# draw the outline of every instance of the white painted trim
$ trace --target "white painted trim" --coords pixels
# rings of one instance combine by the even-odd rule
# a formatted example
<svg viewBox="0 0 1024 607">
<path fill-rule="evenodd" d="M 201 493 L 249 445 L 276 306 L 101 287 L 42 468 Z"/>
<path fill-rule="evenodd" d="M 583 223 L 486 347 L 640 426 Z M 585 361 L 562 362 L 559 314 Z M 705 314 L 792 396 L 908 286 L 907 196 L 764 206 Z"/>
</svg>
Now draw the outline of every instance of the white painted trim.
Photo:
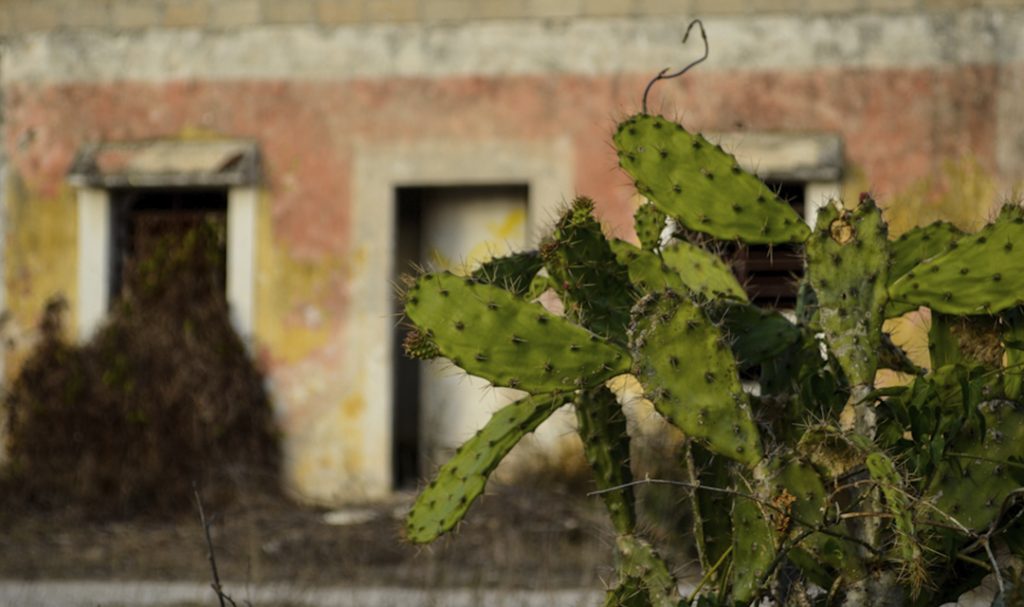
<svg viewBox="0 0 1024 607">
<path fill-rule="evenodd" d="M 87 340 L 98 329 L 109 310 L 112 266 L 112 211 L 109 193 L 105 190 L 84 188 L 77 191 L 78 220 L 77 233 L 78 251 L 77 288 L 77 332 L 80 340 Z"/>
<path fill-rule="evenodd" d="M 247 187 L 236 187 L 228 190 L 227 217 L 227 283 L 226 287 L 232 322 L 239 333 L 248 343 L 254 331 L 255 308 L 256 235 L 259 192 L 257 188 Z"/>
<path fill-rule="evenodd" d="M 578 18 L 554 23 L 546 20 L 499 20 L 428 26 L 421 24 L 365 24 L 327 29 L 306 24 L 257 26 L 216 32 L 201 28 L 166 29 L 151 28 L 136 32 L 89 30 L 63 30 L 14 36 L 0 55 L 2 82 L 159 82 L 185 80 L 272 79 L 332 81 L 361 78 L 480 76 L 501 77 L 546 74 L 576 74 L 594 76 L 623 73 L 652 74 L 663 66 L 678 66 L 698 51 L 680 46 L 680 37 L 693 15 L 667 15 L 646 17 Z M 710 16 L 704 19 L 712 49 L 711 59 L 700 67 L 701 73 L 729 70 L 802 70 L 828 68 L 926 68 L 978 64 L 1012 64 L 1024 60 L 1024 46 L 1016 41 L 1024 27 L 1024 9 L 1011 7 L 969 9 L 939 13 L 919 12 L 899 13 L 867 11 L 838 15 L 782 14 Z"/>
<path fill-rule="evenodd" d="M 361 261 L 350 278 L 347 314 L 344 323 L 349 351 L 355 354 L 345 369 L 338 370 L 350 377 L 352 395 L 375 405 L 367 408 L 361 435 L 369 438 L 361 478 L 342 478 L 334 470 L 332 480 L 334 487 L 316 486 L 301 489 L 328 496 L 340 494 L 352 482 L 372 498 L 390 494 L 392 482 L 392 343 L 395 320 L 392 315 L 394 292 L 390 279 L 395 269 L 396 188 L 402 186 L 518 184 L 528 185 L 528 247 L 536 244 L 545 228 L 553 222 L 563 202 L 573 193 L 573 150 L 567 138 L 538 142 L 494 141 L 459 142 L 444 140 L 389 145 L 369 144 L 358 145 L 353 170 L 353 217 L 351 255 Z"/>
</svg>

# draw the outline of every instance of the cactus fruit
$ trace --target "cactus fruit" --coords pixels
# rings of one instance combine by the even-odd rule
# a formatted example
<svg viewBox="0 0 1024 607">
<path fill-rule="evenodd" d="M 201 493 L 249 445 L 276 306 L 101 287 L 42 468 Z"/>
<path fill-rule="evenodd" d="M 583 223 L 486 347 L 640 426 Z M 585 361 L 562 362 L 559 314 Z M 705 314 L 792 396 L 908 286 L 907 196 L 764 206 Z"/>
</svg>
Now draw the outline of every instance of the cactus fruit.
<svg viewBox="0 0 1024 607">
<path fill-rule="evenodd" d="M 578 431 L 583 443 L 585 455 L 594 473 L 598 488 L 605 491 L 602 495 L 616 531 L 620 533 L 633 533 L 636 522 L 633 489 L 627 485 L 633 480 L 629 464 L 629 446 L 625 416 L 614 395 L 608 388 L 602 386 L 594 389 L 578 391 L 574 401 L 578 423 Z M 606 491 L 617 487 L 622 488 L 612 491 Z"/>
<path fill-rule="evenodd" d="M 532 281 L 543 264 L 538 252 L 530 251 L 491 259 L 480 266 L 470 275 L 483 282 L 503 288 L 517 295 L 523 296 L 529 291 Z"/>
<path fill-rule="evenodd" d="M 933 497 L 936 508 L 943 514 L 933 513 L 931 519 L 941 523 L 961 525 L 974 531 L 982 531 L 990 525 L 1003 509 L 1006 498 L 1021 486 L 1016 469 L 1021 467 L 1020 459 L 1024 456 L 1024 411 L 1018 403 L 1005 400 L 991 400 L 979 404 L 978 408 L 984 419 L 984 424 L 962 431 L 946 448 L 947 459 L 938 468 L 928 488 L 929 495 Z"/>
<path fill-rule="evenodd" d="M 661 243 L 661 235 L 666 225 L 667 215 L 652 204 L 647 203 L 639 206 L 634 215 L 637 235 L 643 249 L 653 251 L 659 248 Z"/>
<path fill-rule="evenodd" d="M 441 354 L 471 374 L 484 378 L 499 386 L 523 389 L 534 394 L 573 388 L 579 385 L 595 385 L 629 370 L 630 359 L 626 352 L 580 327 L 547 312 L 541 306 L 523 301 L 504 289 L 468 278 L 442 272 L 422 275 L 406 294 L 406 315 L 420 332 L 430 337 Z"/>
<path fill-rule="evenodd" d="M 938 312 L 957 315 L 993 314 L 1024 302 L 1024 256 L 1020 249 L 1024 240 L 1024 208 L 1009 204 L 1004 206 L 996 220 L 974 234 L 967 235 L 950 243 L 946 251 L 914 266 L 911 270 L 892 283 L 888 290 L 892 299 L 901 302 L 929 307 Z"/>
<path fill-rule="evenodd" d="M 484 428 L 458 449 L 455 456 L 442 466 L 436 477 L 419 496 L 408 514 L 405 533 L 408 540 L 417 543 L 428 543 L 453 528 L 462 519 L 472 503 L 483 491 L 488 477 L 508 452 L 528 433 L 534 430 L 566 401 L 560 394 L 528 397 L 508 405 L 496 412 Z"/>
<path fill-rule="evenodd" d="M 878 353 L 881 347 L 881 330 L 887 298 L 885 285 L 889 260 L 886 225 L 878 208 L 869 197 L 865 197 L 854 211 L 847 211 L 834 202 L 819 210 L 815 231 L 806 247 L 809 282 L 817 295 L 820 321 L 829 348 L 839 362 L 852 385 L 868 385 L 873 383 L 878 363 Z"/>
<path fill-rule="evenodd" d="M 634 322 L 630 329 L 630 342 L 635 362 L 633 372 L 644 387 L 647 396 L 659 412 L 690 437 L 701 439 L 710 450 L 750 466 L 758 462 L 762 455 L 760 438 L 753 420 L 747 397 L 740 384 L 736 364 L 726 343 L 718 329 L 709 322 L 697 305 L 671 291 L 645 296 L 634 309 Z"/>
<path fill-rule="evenodd" d="M 621 167 L 635 180 L 639 193 L 688 229 L 709 234 L 721 240 L 739 240 L 751 244 L 801 243 L 807 238 L 809 230 L 798 214 L 755 176 L 742 170 L 734 157 L 709 142 L 702 135 L 692 135 L 680 125 L 659 116 L 640 114 L 629 118 L 619 125 L 614 140 Z"/>
</svg>

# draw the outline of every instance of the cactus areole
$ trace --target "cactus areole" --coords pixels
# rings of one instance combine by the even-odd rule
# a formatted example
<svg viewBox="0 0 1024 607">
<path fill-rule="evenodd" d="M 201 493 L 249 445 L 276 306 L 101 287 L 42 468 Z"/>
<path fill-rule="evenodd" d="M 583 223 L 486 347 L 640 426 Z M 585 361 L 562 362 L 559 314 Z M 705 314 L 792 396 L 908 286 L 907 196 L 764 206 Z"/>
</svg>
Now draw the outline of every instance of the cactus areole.
<svg viewBox="0 0 1024 607">
<path fill-rule="evenodd" d="M 1024 559 L 1024 524 L 1020 520 L 1024 457 L 1024 404 L 1020 403 L 1024 345 L 1024 208 L 1008 204 L 993 222 L 971 235 L 939 222 L 890 241 L 883 213 L 868 195 L 852 206 L 835 201 L 821 209 L 813 230 L 775 193 L 719 146 L 663 117 L 643 113 L 619 123 L 613 139 L 620 164 L 647 202 L 636 213 L 639 247 L 605 238 L 588 199 L 576 199 L 537 250 L 490 261 L 468 277 L 442 272 L 420 274 L 404 294 L 406 316 L 412 330 L 405 347 L 411 357 L 445 357 L 466 372 L 529 394 L 500 410 L 429 482 L 410 512 L 404 534 L 411 542 L 429 542 L 455 528 L 482 492 L 489 475 L 513 446 L 565 403 L 577 408 L 578 430 L 600 494 L 616 529 L 617 580 L 608 591 L 606 605 L 820 605 L 935 605 L 955 599 L 974 580 L 993 574 L 1003 594 L 1016 591 L 994 549 Z M 658 413 L 688 437 L 679 461 L 696 512 L 693 529 L 705 574 L 694 596 L 680 597 L 669 565 L 637 528 L 625 415 L 607 381 L 631 372 Z M 803 245 L 807 267 L 795 315 L 756 309 L 749 302 L 714 243 Z M 886 317 L 930 307 L 932 315 L 930 370 L 920 369 L 882 333 Z M 535 301 L 539 290 L 552 289 L 564 305 L 565 316 L 553 315 Z M 883 389 L 876 386 L 876 374 L 893 363 L 912 373 Z M 979 347 L 997 355 L 978 356 Z"/>
</svg>

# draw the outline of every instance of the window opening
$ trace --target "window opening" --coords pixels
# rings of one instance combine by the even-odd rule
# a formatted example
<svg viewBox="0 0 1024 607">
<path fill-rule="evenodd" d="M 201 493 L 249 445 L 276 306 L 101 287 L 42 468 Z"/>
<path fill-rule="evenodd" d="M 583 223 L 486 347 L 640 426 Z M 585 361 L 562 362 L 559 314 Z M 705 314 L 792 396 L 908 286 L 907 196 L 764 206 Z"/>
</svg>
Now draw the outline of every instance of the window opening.
<svg viewBox="0 0 1024 607">
<path fill-rule="evenodd" d="M 109 191 L 113 207 L 113 246 L 110 301 L 115 301 L 123 295 L 126 287 L 124 278 L 134 265 L 153 255 L 159 247 L 169 242 L 179 242 L 192 230 L 206 224 L 211 225 L 220 236 L 220 254 L 219 282 L 222 293 L 226 284 L 226 237 L 228 193 L 226 189 L 172 188 L 122 188 Z"/>
<path fill-rule="evenodd" d="M 735 274 L 745 289 L 752 303 L 764 307 L 780 309 L 795 309 L 799 280 L 803 276 L 804 264 L 802 249 L 799 245 L 744 245 L 735 247 L 729 254 Z M 806 187 L 805 182 L 765 180 L 766 184 L 794 209 L 801 218 L 805 217 Z"/>
</svg>

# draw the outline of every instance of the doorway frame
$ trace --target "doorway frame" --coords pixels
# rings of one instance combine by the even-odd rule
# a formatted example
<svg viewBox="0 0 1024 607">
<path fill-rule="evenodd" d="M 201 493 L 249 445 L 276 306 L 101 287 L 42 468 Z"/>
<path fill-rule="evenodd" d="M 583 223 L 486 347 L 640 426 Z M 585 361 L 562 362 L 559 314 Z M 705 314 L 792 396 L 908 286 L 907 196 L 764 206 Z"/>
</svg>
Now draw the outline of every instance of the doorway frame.
<svg viewBox="0 0 1024 607">
<path fill-rule="evenodd" d="M 353 165 L 351 253 L 358 262 L 349 282 L 349 300 L 345 321 L 348 351 L 353 355 L 343 374 L 351 377 L 352 395 L 380 405 L 367 408 L 363 423 L 364 449 L 359 478 L 352 478 L 369 497 L 390 495 L 393 486 L 392 437 L 393 389 L 393 335 L 396 319 L 392 316 L 394 287 L 389 281 L 396 271 L 395 230 L 398 187 L 451 187 L 481 185 L 524 184 L 527 188 L 527 247 L 534 246 L 573 192 L 575 161 L 571 141 L 567 138 L 527 141 L 465 141 L 436 140 L 391 144 L 366 143 L 358 146 Z"/>
</svg>

